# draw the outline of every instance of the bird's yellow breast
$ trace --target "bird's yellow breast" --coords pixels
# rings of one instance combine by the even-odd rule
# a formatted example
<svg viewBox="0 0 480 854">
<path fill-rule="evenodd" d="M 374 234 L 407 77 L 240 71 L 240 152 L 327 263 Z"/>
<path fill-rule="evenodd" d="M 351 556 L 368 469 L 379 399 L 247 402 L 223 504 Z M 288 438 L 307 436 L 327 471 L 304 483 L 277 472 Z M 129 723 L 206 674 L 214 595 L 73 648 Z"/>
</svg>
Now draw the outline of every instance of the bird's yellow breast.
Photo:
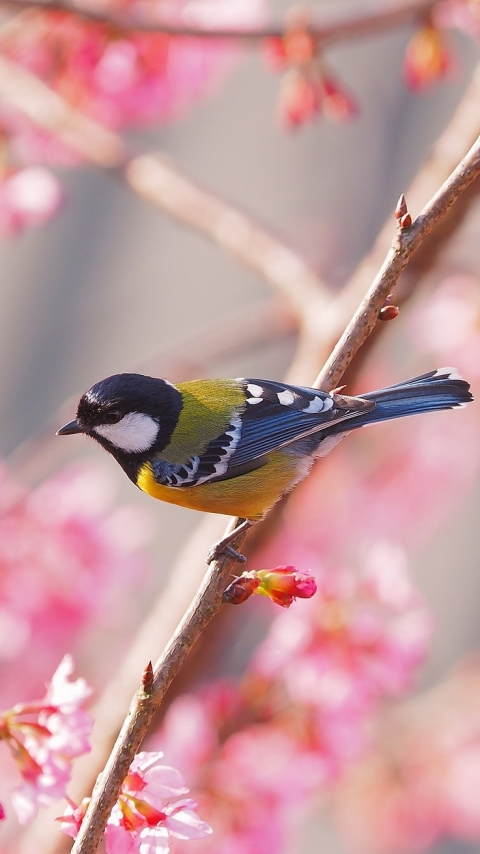
<svg viewBox="0 0 480 854">
<path fill-rule="evenodd" d="M 156 483 L 151 464 L 147 463 L 140 469 L 137 479 L 137 484 L 143 491 L 160 500 L 197 510 L 241 517 L 254 521 L 260 519 L 280 497 L 308 474 L 312 464 L 312 459 L 302 459 L 277 451 L 269 455 L 268 462 L 262 467 L 246 474 L 234 478 L 191 486 L 171 487 Z"/>
</svg>

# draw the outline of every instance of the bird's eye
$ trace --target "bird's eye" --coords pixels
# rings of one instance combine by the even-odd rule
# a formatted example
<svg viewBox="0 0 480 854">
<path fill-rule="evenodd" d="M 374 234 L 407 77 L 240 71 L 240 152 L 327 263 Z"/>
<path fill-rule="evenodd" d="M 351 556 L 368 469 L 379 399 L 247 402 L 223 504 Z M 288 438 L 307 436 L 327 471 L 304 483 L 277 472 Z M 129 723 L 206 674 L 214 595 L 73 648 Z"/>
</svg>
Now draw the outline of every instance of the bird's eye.
<svg viewBox="0 0 480 854">
<path fill-rule="evenodd" d="M 117 410 L 111 410 L 105 414 L 105 419 L 106 423 L 111 424 L 115 424 L 119 422 L 123 417 L 121 412 Z"/>
</svg>

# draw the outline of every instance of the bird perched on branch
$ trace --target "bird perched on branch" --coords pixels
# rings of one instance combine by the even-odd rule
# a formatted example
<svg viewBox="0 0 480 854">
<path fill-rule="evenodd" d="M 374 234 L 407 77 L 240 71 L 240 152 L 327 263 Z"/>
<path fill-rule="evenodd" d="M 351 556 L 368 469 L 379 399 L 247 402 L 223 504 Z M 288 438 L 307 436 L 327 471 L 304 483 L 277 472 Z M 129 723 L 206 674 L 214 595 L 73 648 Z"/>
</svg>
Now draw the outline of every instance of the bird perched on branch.
<svg viewBox="0 0 480 854">
<path fill-rule="evenodd" d="M 454 369 L 446 368 L 433 371 L 389 387 L 355 397 L 261 379 L 203 380 L 172 384 L 162 379 L 127 373 L 111 376 L 93 385 L 80 399 L 76 418 L 58 431 L 58 435 L 88 434 L 111 453 L 132 481 L 141 489 L 156 498 L 190 508 L 240 517 L 245 521 L 216 546 L 209 560 L 226 550 L 236 554 L 229 546 L 239 532 L 262 518 L 275 502 L 308 474 L 316 457 L 324 456 L 350 431 L 374 423 L 414 414 L 463 406 L 473 399 L 467 384 Z"/>
</svg>

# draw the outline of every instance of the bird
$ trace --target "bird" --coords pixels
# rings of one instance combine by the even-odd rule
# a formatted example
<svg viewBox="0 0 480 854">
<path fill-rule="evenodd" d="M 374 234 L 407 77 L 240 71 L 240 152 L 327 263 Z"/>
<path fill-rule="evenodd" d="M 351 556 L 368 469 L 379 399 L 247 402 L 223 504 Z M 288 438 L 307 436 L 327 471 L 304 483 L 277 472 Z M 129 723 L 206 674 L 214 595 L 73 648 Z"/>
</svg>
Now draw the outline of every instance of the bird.
<svg viewBox="0 0 480 854">
<path fill-rule="evenodd" d="M 330 391 L 253 378 L 194 380 L 173 384 L 167 380 L 134 373 L 120 373 L 97 382 L 81 396 L 75 418 L 57 431 L 57 435 L 87 434 L 114 457 L 134 484 L 154 498 L 196 510 L 230 515 L 241 519 L 237 527 L 212 548 L 207 558 L 208 563 L 225 552 L 241 562 L 246 559 L 231 546 L 238 534 L 263 518 L 277 501 L 308 475 L 316 458 L 324 456 L 348 433 L 363 426 L 410 415 L 465 406 L 473 399 L 469 385 L 454 368 L 440 368 L 381 389 L 356 396 L 346 396 L 341 389 Z"/>
</svg>

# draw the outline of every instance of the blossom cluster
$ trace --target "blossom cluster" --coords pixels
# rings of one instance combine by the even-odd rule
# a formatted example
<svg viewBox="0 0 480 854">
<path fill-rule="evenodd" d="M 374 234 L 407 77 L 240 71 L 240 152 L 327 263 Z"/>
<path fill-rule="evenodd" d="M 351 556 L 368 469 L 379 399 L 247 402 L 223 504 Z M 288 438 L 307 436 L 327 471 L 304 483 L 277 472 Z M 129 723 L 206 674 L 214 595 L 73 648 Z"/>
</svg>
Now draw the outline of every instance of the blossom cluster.
<svg viewBox="0 0 480 854">
<path fill-rule="evenodd" d="M 381 554 L 366 556 L 364 566 L 356 570 L 317 564 L 313 569 L 318 587 L 316 596 L 277 617 L 239 684 L 217 683 L 196 696 L 182 696 L 171 705 L 163 728 L 154 740 L 194 784 L 202 810 L 215 830 L 214 842 L 204 841 L 201 851 L 217 851 L 282 852 L 298 814 L 318 791 L 326 791 L 368 744 L 368 729 L 372 714 L 384 698 L 400 696 L 411 684 L 428 648 L 433 621 L 423 601 L 411 585 L 404 557 L 393 545 L 384 544 Z"/>
<path fill-rule="evenodd" d="M 440 719 L 442 704 L 419 712 L 419 723 L 408 740 L 401 737 L 397 703 L 410 691 L 428 652 L 434 623 L 433 615 L 412 580 L 403 541 L 416 548 L 436 531 L 472 483 L 480 464 L 478 449 L 478 417 L 473 407 L 461 412 L 415 419 L 379 428 L 392 431 L 381 443 L 374 429 L 350 438 L 318 466 L 290 497 L 272 543 L 255 556 L 255 562 L 270 565 L 287 553 L 298 571 L 310 568 L 318 589 L 315 597 L 278 615 L 239 682 L 212 683 L 196 695 L 182 695 L 170 706 L 164 725 L 153 740 L 190 781 L 214 836 L 198 844 L 199 852 L 284 852 L 308 806 L 318 795 L 336 792 L 336 817 L 353 850 L 389 854 L 419 850 L 443 834 L 479 839 L 480 830 L 474 820 L 480 719 L 478 704 L 470 705 L 465 691 L 444 729 Z M 440 363 L 456 364 L 474 382 L 479 373 L 480 307 L 477 285 L 468 276 L 451 277 L 417 309 L 410 323 L 415 342 Z M 367 387 L 389 383 L 377 368 Z M 392 723 L 383 742 L 381 738 L 388 714 Z M 387 747 L 398 739 L 393 762 Z"/>
<path fill-rule="evenodd" d="M 90 750 L 89 739 L 93 720 L 81 707 L 92 691 L 81 677 L 73 682 L 68 680 L 74 670 L 71 656 L 65 656 L 55 672 L 44 698 L 26 703 L 20 703 L 0 714 L 0 739 L 9 749 L 24 783 L 12 793 L 12 804 L 21 824 L 26 824 L 34 818 L 39 807 L 45 807 L 63 798 L 66 793 L 66 786 L 70 779 L 73 759 Z M 3 818 L 5 812 L 2 806 Z"/>
<path fill-rule="evenodd" d="M 418 546 L 438 527 L 467 488 L 479 467 L 478 420 L 473 406 L 460 414 L 445 413 L 377 428 L 391 431 L 395 442 L 379 441 L 374 429 L 349 438 L 290 497 L 274 540 L 255 556 L 258 565 L 271 566 L 286 554 L 296 565 L 240 575 L 247 587 L 284 605 L 305 594 L 307 599 L 279 612 L 239 680 L 213 682 L 195 695 L 182 695 L 170 705 L 163 726 L 152 738 L 153 753 L 139 755 L 130 770 L 108 824 L 105 840 L 109 854 L 146 851 L 167 854 L 173 838 L 178 854 L 193 837 L 198 852 L 282 853 L 310 803 L 320 795 L 336 793 L 336 813 L 343 829 L 374 854 L 389 854 L 416 849 L 447 833 L 473 838 L 480 836 L 470 784 L 480 768 L 480 716 L 464 691 L 454 715 L 429 731 L 432 712 L 397 731 L 399 717 L 388 709 L 412 688 L 428 650 L 434 619 L 412 580 L 407 555 L 399 540 Z M 74 593 L 79 627 L 102 601 L 102 572 L 106 587 L 114 572 L 102 552 L 120 543 L 105 540 L 103 513 L 91 506 L 88 519 L 81 495 L 99 495 L 88 474 L 66 474 L 29 493 L 3 474 L 0 560 L 5 608 L 11 626 L 26 595 L 36 603 L 51 575 L 54 580 L 44 598 L 57 612 L 47 618 L 51 628 L 44 647 L 57 648 L 51 630 L 63 614 L 58 564 L 73 561 L 73 571 L 84 583 L 93 575 L 96 595 Z M 23 816 L 65 788 L 72 760 L 87 731 L 74 714 L 72 743 L 65 747 L 66 708 L 60 708 L 52 686 L 41 710 L 36 703 L 19 704 L 1 717 L 4 743 L 21 745 L 16 757 L 23 760 Z M 456 362 L 470 380 L 479 375 L 480 303 L 470 276 L 453 276 L 418 308 L 411 323 L 411 336 L 441 362 Z M 78 806 L 71 802 L 60 822 L 67 833 L 76 836 L 89 800 Z M 398 744 L 398 751 L 389 754 L 379 742 L 389 714 L 392 720 L 388 744 Z M 369 387 L 389 382 L 378 370 Z M 253 597 L 259 621 L 263 612 L 261 597 Z M 21 575 L 20 605 L 12 594 Z M 42 652 L 42 611 L 37 630 Z M 74 608 L 64 619 L 76 626 Z M 187 797 L 186 777 L 196 798 Z M 132 572 L 132 561 L 124 555 L 124 565 Z M 122 551 L 113 563 L 118 574 Z"/>
<path fill-rule="evenodd" d="M 99 20 L 68 11 L 36 8 L 21 12 L 0 36 L 0 53 L 14 68 L 18 66 L 60 96 L 67 107 L 107 128 L 118 130 L 128 127 L 168 121 L 183 114 L 187 108 L 208 94 L 229 69 L 239 52 L 239 47 L 231 40 L 174 36 L 162 31 L 144 31 L 113 24 L 108 14 L 128 15 L 133 19 L 145 12 L 142 3 L 135 0 L 126 3 L 113 1 L 97 7 Z M 81 162 L 81 154 L 48 128 L 55 120 L 35 121 L 23 105 L 0 100 L 0 233 L 15 234 L 24 227 L 42 222 L 58 210 L 63 197 L 58 182 L 43 166 L 48 165 L 72 165 Z M 231 26 L 233 30 L 259 21 L 263 16 L 263 0 L 243 0 L 233 3 L 229 0 L 160 0 L 147 8 L 152 22 L 188 27 Z"/>
<path fill-rule="evenodd" d="M 92 692 L 83 678 L 69 682 L 73 669 L 72 657 L 66 655 L 55 672 L 42 700 L 20 703 L 0 714 L 0 741 L 8 748 L 23 782 L 11 795 L 11 803 L 21 824 L 30 823 L 40 807 L 45 807 L 65 798 L 69 804 L 63 815 L 58 820 L 66 834 L 76 837 L 90 800 L 86 797 L 78 808 L 69 798 L 66 788 L 71 776 L 73 759 L 90 751 L 89 739 L 93 721 L 82 707 Z M 118 799 L 109 818 L 105 832 L 105 843 L 108 854 L 151 851 L 157 854 L 169 854 L 171 837 L 185 840 L 202 838 L 211 833 L 211 828 L 196 815 L 197 803 L 190 798 L 180 797 L 189 794 L 184 779 L 176 769 L 161 762 L 162 752 L 142 752 L 136 756 L 122 785 Z M 0 822 L 7 816 L 4 806 L 0 804 Z"/>
<path fill-rule="evenodd" d="M 105 845 L 107 854 L 148 854 L 169 854 L 171 837 L 180 840 L 202 839 L 212 833 L 210 826 L 200 819 L 196 813 L 197 803 L 190 798 L 181 797 L 189 791 L 181 774 L 174 768 L 162 763 L 163 753 L 156 751 L 137 754 L 122 785 L 118 799 L 110 816 L 105 831 Z M 75 838 L 84 817 L 89 801 L 87 797 L 78 808 L 72 802 L 59 820 L 65 833 Z"/>
<path fill-rule="evenodd" d="M 67 467 L 31 491 L 16 481 L 5 467 L 0 468 L 0 708 L 6 708 L 22 698 L 39 696 L 58 661 L 58 650 L 88 651 L 84 630 L 89 625 L 88 642 L 96 645 L 120 624 L 125 629 L 135 617 L 130 594 L 148 574 L 150 563 L 144 548 L 151 537 L 150 517 L 145 509 L 115 506 L 113 484 L 106 470 L 84 465 Z"/>
<path fill-rule="evenodd" d="M 469 843 L 480 839 L 480 819 L 477 794 L 480 783 L 480 710 L 478 701 L 480 673 L 478 661 L 471 661 L 454 672 L 439 686 L 387 713 L 383 718 L 375 750 L 349 771 L 336 792 L 336 813 L 341 832 L 347 843 L 357 851 L 378 854 L 396 854 L 400 852 L 426 850 L 442 838 L 457 838 Z"/>
<path fill-rule="evenodd" d="M 179 116 L 208 93 L 225 75 L 240 52 L 241 39 L 235 39 L 235 32 L 263 23 L 267 15 L 264 0 L 158 0 L 147 8 L 152 30 L 138 30 L 116 22 L 115 14 L 134 21 L 136 15 L 143 16 L 146 8 L 140 0 L 114 1 L 92 6 L 92 18 L 72 11 L 39 8 L 25 10 L 0 34 L 0 52 L 14 72 L 15 65 L 56 93 L 70 109 L 107 128 L 119 130 L 129 127 L 168 121 Z M 48 165 L 72 165 L 82 161 L 80 153 L 51 130 L 56 121 L 33 119 L 30 111 L 12 98 L 0 102 L 0 233 L 14 235 L 26 227 L 44 222 L 60 208 L 63 193 L 56 178 L 44 168 Z M 263 39 L 261 49 L 269 68 L 282 74 L 277 109 L 281 124 L 290 129 L 323 116 L 344 122 L 358 114 L 358 105 L 348 88 L 326 64 L 320 38 L 304 12 L 293 12 L 286 24 L 284 34 Z M 477 37 L 480 29 L 476 0 L 444 0 L 435 3 L 412 37 L 406 51 L 403 73 L 407 86 L 420 93 L 450 74 L 456 64 L 444 30 L 455 26 Z M 231 29 L 232 39 L 192 36 L 191 27 Z M 168 25 L 184 28 L 185 34 L 168 33 Z M 153 29 L 156 23 L 167 27 L 164 31 Z"/>
</svg>

